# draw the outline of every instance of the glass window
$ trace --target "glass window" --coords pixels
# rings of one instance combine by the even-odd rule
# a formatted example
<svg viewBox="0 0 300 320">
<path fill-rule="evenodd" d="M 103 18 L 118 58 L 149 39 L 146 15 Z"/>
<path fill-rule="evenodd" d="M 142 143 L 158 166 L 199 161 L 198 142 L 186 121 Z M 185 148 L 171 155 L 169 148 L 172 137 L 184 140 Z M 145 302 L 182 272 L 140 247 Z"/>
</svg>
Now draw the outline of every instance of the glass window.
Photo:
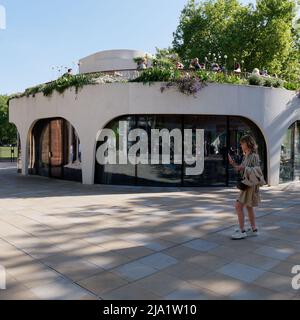
<svg viewBox="0 0 300 320">
<path fill-rule="evenodd" d="M 17 155 L 18 153 L 17 164 L 17 169 L 18 173 L 21 173 L 22 171 L 22 162 L 21 155 L 22 157 L 21 150 L 21 142 L 19 133 L 17 133 L 17 146 L 18 150 Z M 29 153 L 30 155 L 30 150 Z"/>
<path fill-rule="evenodd" d="M 243 159 L 243 153 L 240 144 L 240 139 L 245 135 L 250 135 L 254 138 L 258 145 L 258 152 L 260 157 L 262 170 L 267 178 L 265 158 L 266 160 L 266 146 L 264 138 L 259 128 L 255 125 L 249 120 L 245 118 L 230 116 L 229 119 L 229 143 L 230 147 L 229 152 L 232 157 L 236 162 L 240 164 Z M 229 186 L 233 186 L 236 184 L 237 176 L 236 170 L 231 166 L 229 166 L 228 171 Z"/>
<path fill-rule="evenodd" d="M 300 122 L 298 121 L 291 126 L 286 133 L 284 137 L 283 142 L 281 146 L 280 177 L 280 182 L 282 183 L 291 181 L 295 180 L 299 180 L 300 174 Z"/>
<path fill-rule="evenodd" d="M 296 124 L 295 129 L 295 164 L 294 162 L 295 168 L 295 180 L 300 180 L 300 122 L 299 120 Z"/>
<path fill-rule="evenodd" d="M 80 140 L 74 127 L 69 123 L 68 122 L 65 128 L 64 133 L 66 137 L 68 148 L 66 156 L 67 160 L 68 158 L 68 163 L 64 165 L 63 172 L 64 170 L 64 179 L 69 180 L 81 181 L 82 179 L 82 170 L 81 157 L 80 144 Z"/>
<path fill-rule="evenodd" d="M 74 163 L 70 157 L 70 153 L 69 153 L 71 141 L 71 137 L 69 129 L 71 127 L 74 132 L 76 130 L 64 119 L 59 118 L 55 119 L 45 119 L 38 121 L 34 127 L 30 139 L 29 156 L 29 173 L 43 176 L 82 182 L 82 171 L 80 162 Z"/>
<path fill-rule="evenodd" d="M 226 186 L 227 182 L 226 170 L 227 166 L 227 148 L 226 144 L 227 140 L 227 122 L 225 116 L 186 116 L 184 122 L 184 129 L 192 129 L 194 136 L 196 133 L 196 129 L 205 129 L 204 146 L 205 162 L 203 175 L 187 176 L 184 170 L 184 186 Z M 193 150 L 195 153 L 195 145 Z M 196 141 L 195 136 L 193 140 Z"/>
<path fill-rule="evenodd" d="M 182 164 L 174 164 L 174 145 L 175 141 L 172 135 L 172 130 L 179 129 L 181 134 L 182 120 L 182 116 L 164 116 L 157 115 L 153 116 L 138 116 L 137 127 L 146 131 L 148 135 L 148 165 L 144 164 L 137 164 L 137 181 L 138 185 L 157 186 L 180 186 L 182 181 Z M 170 164 L 162 164 L 162 158 L 163 138 L 159 139 L 159 164 L 151 164 L 152 149 L 151 146 L 152 137 L 151 132 L 152 129 L 160 130 L 165 129 L 169 130 L 170 134 Z M 181 136 L 181 141 L 177 141 L 182 146 L 182 133 Z M 181 151 L 182 154 L 182 147 Z"/>
<path fill-rule="evenodd" d="M 119 121 L 126 121 L 129 131 L 133 129 L 143 129 L 148 147 L 144 150 L 146 154 L 146 164 L 137 163 L 137 165 L 131 164 L 101 165 L 96 162 L 95 183 L 110 184 L 153 186 L 226 186 L 236 184 L 236 174 L 232 167 L 228 164 L 228 152 L 235 158 L 237 162 L 241 162 L 243 157 L 242 151 L 240 147 L 240 138 L 246 134 L 251 134 L 257 141 L 259 148 L 259 153 L 261 160 L 261 165 L 267 178 L 265 161 L 266 157 L 266 147 L 264 138 L 258 127 L 250 121 L 241 117 L 202 115 L 137 115 L 133 116 L 122 117 L 111 122 L 107 127 L 115 132 L 117 139 L 116 143 L 118 152 L 119 147 Z M 187 164 L 183 161 L 184 155 L 184 129 L 192 130 L 193 134 L 193 155 L 196 156 L 196 129 L 204 130 L 204 173 L 196 175 L 188 175 L 186 169 L 196 166 Z M 158 160 L 158 164 L 151 163 L 153 152 L 153 143 L 152 129 L 160 130 L 165 129 L 170 133 L 174 130 L 180 129 L 180 137 L 175 139 L 170 135 L 170 164 L 162 164 L 162 156 L 164 148 L 163 138 L 158 139 L 157 149 L 159 150 Z M 127 152 L 134 145 L 139 142 L 141 138 L 137 137 L 135 141 L 127 142 Z M 174 154 L 174 149 L 181 149 L 179 155 L 181 162 L 180 164 L 175 161 Z M 119 156 L 117 152 L 117 163 L 119 163 Z M 103 142 L 98 142 L 97 149 Z"/>
<path fill-rule="evenodd" d="M 280 182 L 282 183 L 295 180 L 294 179 L 294 131 L 295 125 L 292 125 L 288 130 L 284 137 L 283 142 L 281 146 L 280 165 Z"/>
<path fill-rule="evenodd" d="M 99 164 L 96 158 L 95 183 L 103 184 L 126 185 L 134 185 L 136 181 L 136 169 L 134 165 L 130 164 L 118 164 L 120 159 L 118 151 L 117 154 L 117 164 L 108 164 L 104 166 Z M 126 122 L 129 130 L 136 128 L 136 121 L 134 115 L 129 117 L 122 117 L 115 120 L 110 123 L 106 128 L 113 130 L 116 138 L 116 142 L 117 152 L 119 149 L 119 138 L 120 134 L 119 129 L 119 122 L 121 121 Z M 97 142 L 97 150 L 104 142 Z M 128 142 L 128 152 L 131 146 Z"/>
</svg>

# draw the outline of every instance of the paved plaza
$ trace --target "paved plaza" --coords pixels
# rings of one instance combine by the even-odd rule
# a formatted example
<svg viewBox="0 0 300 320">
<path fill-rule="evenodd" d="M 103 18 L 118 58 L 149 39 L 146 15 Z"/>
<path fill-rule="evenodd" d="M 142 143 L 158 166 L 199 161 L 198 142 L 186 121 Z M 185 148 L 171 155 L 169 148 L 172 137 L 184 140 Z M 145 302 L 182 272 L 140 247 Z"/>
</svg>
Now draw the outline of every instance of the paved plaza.
<svg viewBox="0 0 300 320">
<path fill-rule="evenodd" d="M 262 188 L 263 205 L 257 210 L 258 224 L 261 234 L 258 238 L 251 238 L 241 241 L 233 241 L 229 238 L 236 226 L 234 206 L 238 191 L 232 188 L 186 189 L 139 188 L 111 186 L 86 186 L 76 183 L 37 177 L 23 177 L 17 174 L 14 165 L 0 162 L 0 263 L 6 270 L 6 290 L 0 290 L 0 299 L 128 299 L 206 299 L 300 299 L 300 291 L 292 288 L 292 267 L 300 264 L 300 183 L 285 184 L 275 188 Z"/>
</svg>

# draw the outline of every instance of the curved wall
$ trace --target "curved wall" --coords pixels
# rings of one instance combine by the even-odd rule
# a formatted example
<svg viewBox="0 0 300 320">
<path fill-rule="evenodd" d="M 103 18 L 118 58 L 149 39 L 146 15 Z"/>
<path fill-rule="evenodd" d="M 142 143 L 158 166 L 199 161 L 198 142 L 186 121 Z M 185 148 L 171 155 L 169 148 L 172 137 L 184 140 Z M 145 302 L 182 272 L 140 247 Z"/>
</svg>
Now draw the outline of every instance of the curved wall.
<svg viewBox="0 0 300 320">
<path fill-rule="evenodd" d="M 145 54 L 144 52 L 136 50 L 109 50 L 107 51 L 102 51 L 89 56 L 84 58 L 79 61 L 79 72 L 82 73 L 101 72 L 106 71 L 119 70 L 117 71 L 126 70 L 130 70 L 138 68 L 136 64 L 133 60 L 134 58 L 144 56 Z"/>
<path fill-rule="evenodd" d="M 273 185 L 279 184 L 280 158 L 281 145 L 286 131 L 292 123 L 300 119 L 300 100 L 295 93 L 287 90 L 248 86 L 241 86 L 222 84 L 210 84 L 198 93 L 196 97 L 183 95 L 174 89 L 167 90 L 162 94 L 160 90 L 161 84 L 157 83 L 151 86 L 135 83 L 117 83 L 86 86 L 76 95 L 75 90 L 70 89 L 63 94 L 54 93 L 52 97 L 44 97 L 41 93 L 34 97 L 10 100 L 10 121 L 16 124 L 21 137 L 22 153 L 23 157 L 22 166 L 23 174 L 27 174 L 28 162 L 27 156 L 28 140 L 28 135 L 33 125 L 38 119 L 60 117 L 67 119 L 75 128 L 82 144 L 82 158 L 83 184 L 94 184 L 95 153 L 97 138 L 101 130 L 113 119 L 123 115 L 154 114 L 213 115 L 240 116 L 248 119 L 255 123 L 264 135 L 267 146 L 268 162 L 268 184 Z"/>
</svg>

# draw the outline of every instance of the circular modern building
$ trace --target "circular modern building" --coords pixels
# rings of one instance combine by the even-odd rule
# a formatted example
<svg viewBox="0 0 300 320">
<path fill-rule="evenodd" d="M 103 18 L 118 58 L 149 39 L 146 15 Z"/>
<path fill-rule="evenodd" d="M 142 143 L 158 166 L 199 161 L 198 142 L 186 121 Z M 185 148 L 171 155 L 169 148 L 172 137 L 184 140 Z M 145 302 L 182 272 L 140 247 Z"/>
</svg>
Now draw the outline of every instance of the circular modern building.
<svg viewBox="0 0 300 320">
<path fill-rule="evenodd" d="M 161 92 L 162 83 L 156 83 L 150 86 L 141 83 L 121 82 L 89 85 L 85 86 L 77 92 L 71 88 L 61 94 L 54 92 L 49 98 L 40 93 L 34 96 L 11 99 L 9 108 L 10 121 L 16 125 L 20 136 L 21 171 L 23 175 L 33 174 L 56 178 L 80 181 L 85 184 L 112 184 L 119 185 L 187 187 L 216 186 L 228 186 L 235 185 L 236 178 L 235 173 L 228 163 L 228 152 L 238 158 L 242 157 L 239 142 L 242 135 L 252 134 L 258 142 L 262 168 L 269 185 L 277 185 L 282 182 L 299 180 L 300 170 L 300 100 L 296 92 L 279 89 L 242 85 L 210 84 L 193 97 L 184 95 L 174 89 Z M 116 70 L 129 76 L 136 72 L 133 58 L 144 55 L 144 52 L 128 50 L 115 50 L 97 53 L 80 61 L 80 73 L 103 72 L 112 73 Z M 114 163 L 98 161 L 99 151 L 107 141 L 102 135 L 104 129 L 114 133 L 116 138 L 114 145 L 116 155 Z M 169 164 L 160 161 L 164 156 L 162 139 L 158 140 L 158 145 L 155 150 L 151 141 L 143 139 L 158 130 L 168 130 L 171 152 Z M 144 150 L 146 154 L 142 160 L 124 163 L 120 158 L 131 150 L 134 143 L 149 141 Z M 192 141 L 191 151 L 198 155 L 201 169 L 196 175 L 187 170 L 193 166 L 185 157 L 187 142 L 185 132 L 190 132 Z M 120 123 L 127 128 L 128 135 L 121 134 Z M 144 133 L 139 137 L 133 134 L 138 129 Z M 171 156 L 175 148 L 180 154 L 176 156 Z M 159 152 L 154 158 L 154 150 Z M 146 162 L 147 158 L 156 160 Z M 199 140 L 195 139 L 199 131 Z"/>
</svg>

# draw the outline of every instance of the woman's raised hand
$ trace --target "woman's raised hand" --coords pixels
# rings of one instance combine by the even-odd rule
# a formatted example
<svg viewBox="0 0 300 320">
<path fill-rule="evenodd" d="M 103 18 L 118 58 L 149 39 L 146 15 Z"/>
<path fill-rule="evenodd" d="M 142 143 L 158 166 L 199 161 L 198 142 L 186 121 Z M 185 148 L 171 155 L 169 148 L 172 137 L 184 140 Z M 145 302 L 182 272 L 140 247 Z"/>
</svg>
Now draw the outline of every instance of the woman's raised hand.
<svg viewBox="0 0 300 320">
<path fill-rule="evenodd" d="M 232 166 L 236 166 L 236 163 L 235 162 L 230 155 L 229 153 L 228 155 L 229 162 Z"/>
</svg>

